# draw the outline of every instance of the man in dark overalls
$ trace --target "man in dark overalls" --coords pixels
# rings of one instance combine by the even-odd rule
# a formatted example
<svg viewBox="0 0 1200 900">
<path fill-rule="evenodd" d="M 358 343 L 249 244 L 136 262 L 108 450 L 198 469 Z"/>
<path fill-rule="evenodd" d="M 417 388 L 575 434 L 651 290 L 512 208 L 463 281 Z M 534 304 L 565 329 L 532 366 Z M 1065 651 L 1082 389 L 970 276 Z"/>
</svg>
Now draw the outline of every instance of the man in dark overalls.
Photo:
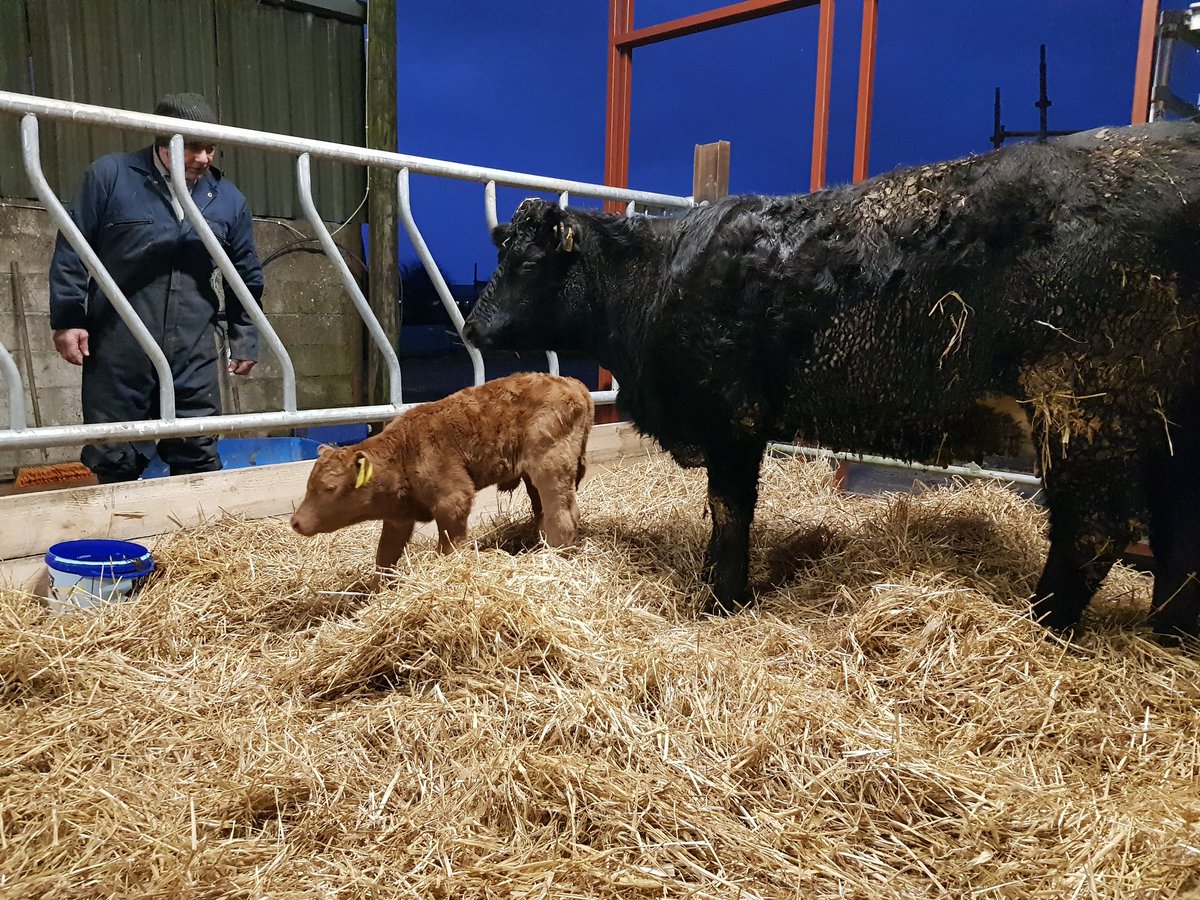
<svg viewBox="0 0 1200 900">
<path fill-rule="evenodd" d="M 173 374 L 177 414 L 181 417 L 219 415 L 220 401 L 215 337 L 219 315 L 219 299 L 213 280 L 215 265 L 192 226 L 185 219 L 170 182 L 169 136 L 158 136 L 154 145 L 139 151 L 102 157 L 91 165 L 69 210 L 72 218 L 164 352 Z M 155 369 L 75 251 L 59 233 L 50 269 L 50 316 L 56 350 L 69 363 L 83 366 L 82 403 L 85 424 L 158 418 L 158 381 Z M 186 180 L 193 198 L 257 302 L 263 290 L 262 268 L 253 242 L 251 213 L 243 194 L 211 164 L 216 148 L 208 142 L 185 144 Z M 154 441 L 85 446 L 80 460 L 95 472 L 101 483 L 135 480 L 142 474 L 154 451 Z M 231 375 L 248 375 L 258 356 L 258 332 L 232 289 L 226 285 L 224 322 Z M 211 471 L 222 468 L 213 436 L 162 439 L 156 448 L 172 475 Z M 186 93 L 166 96 L 155 107 L 156 114 L 215 124 L 216 116 L 203 96 Z"/>
</svg>

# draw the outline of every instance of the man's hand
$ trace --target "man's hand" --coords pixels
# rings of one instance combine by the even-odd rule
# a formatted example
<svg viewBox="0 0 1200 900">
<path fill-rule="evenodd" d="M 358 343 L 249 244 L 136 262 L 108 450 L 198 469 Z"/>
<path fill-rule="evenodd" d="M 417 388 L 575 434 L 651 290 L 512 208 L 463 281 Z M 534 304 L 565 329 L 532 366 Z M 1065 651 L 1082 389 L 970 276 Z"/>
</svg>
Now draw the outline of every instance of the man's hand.
<svg viewBox="0 0 1200 900">
<path fill-rule="evenodd" d="M 62 329 L 53 331 L 53 341 L 56 350 L 63 359 L 69 363 L 78 366 L 82 365 L 85 357 L 89 356 L 88 344 L 89 340 L 88 330 L 80 328 Z"/>
<path fill-rule="evenodd" d="M 254 360 L 249 360 L 235 359 L 231 358 L 228 365 L 228 371 L 231 375 L 240 376 L 248 376 L 257 362 Z"/>
</svg>

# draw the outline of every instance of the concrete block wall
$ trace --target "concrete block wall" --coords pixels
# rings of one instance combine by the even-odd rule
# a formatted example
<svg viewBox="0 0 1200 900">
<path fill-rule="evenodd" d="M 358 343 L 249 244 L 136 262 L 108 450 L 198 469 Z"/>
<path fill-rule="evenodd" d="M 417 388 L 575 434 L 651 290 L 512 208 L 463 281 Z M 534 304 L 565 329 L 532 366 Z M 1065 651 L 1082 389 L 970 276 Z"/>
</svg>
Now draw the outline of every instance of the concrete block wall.
<svg viewBox="0 0 1200 900">
<path fill-rule="evenodd" d="M 361 379 L 362 324 L 341 283 L 335 266 L 320 253 L 286 252 L 266 265 L 263 303 L 268 316 L 291 355 L 296 372 L 298 404 L 302 409 L 353 405 Z M 25 385 L 28 418 L 33 425 L 31 385 L 35 385 L 43 425 L 66 425 L 80 423 L 80 370 L 62 361 L 54 351 L 49 324 L 48 267 L 57 233 L 46 212 L 24 201 L 0 201 L 0 341 L 14 355 Z M 255 412 L 282 408 L 280 371 L 264 344 L 260 362 L 250 378 L 229 379 L 222 387 L 226 412 Z M 257 249 L 264 260 L 288 244 L 312 235 L 306 222 L 258 220 L 254 224 Z M 0 451 L 0 481 L 10 480 L 19 467 L 78 460 L 79 446 L 37 451 Z M 17 316 L 11 267 L 14 261 L 19 268 L 30 345 L 28 361 Z M 350 223 L 334 239 L 358 260 L 364 257 L 359 227 Z M 0 391 L 0 427 L 7 427 L 9 410 L 7 389 Z M 350 261 L 351 271 L 361 280 L 363 276 L 357 261 Z"/>
</svg>

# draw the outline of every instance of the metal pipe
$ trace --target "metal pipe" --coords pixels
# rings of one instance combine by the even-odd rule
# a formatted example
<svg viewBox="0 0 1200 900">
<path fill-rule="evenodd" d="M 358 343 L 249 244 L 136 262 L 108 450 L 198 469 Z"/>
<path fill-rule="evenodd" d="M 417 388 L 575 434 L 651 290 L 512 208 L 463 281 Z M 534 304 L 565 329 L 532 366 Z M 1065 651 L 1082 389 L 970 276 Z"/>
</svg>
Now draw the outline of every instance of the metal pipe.
<svg viewBox="0 0 1200 900">
<path fill-rule="evenodd" d="M 61 446 L 74 446 L 85 443 L 118 440 L 128 442 L 164 438 L 222 434 L 283 427 L 291 428 L 321 425 L 377 422 L 389 420 L 421 404 L 414 403 L 397 406 L 385 405 L 243 414 L 178 418 L 170 422 L 158 420 L 41 427 L 18 430 L 0 430 L 0 450 L 38 449 Z M 597 406 L 615 402 L 614 392 L 593 392 L 592 396 Z M 0 370 L 4 367 L 0 353 Z"/>
<path fill-rule="evenodd" d="M 15 359 L 4 345 L 0 342 L 0 373 L 6 385 L 9 398 L 9 414 L 10 428 L 15 432 L 25 431 L 27 427 L 27 419 L 23 385 Z"/>
<path fill-rule="evenodd" d="M 819 0 L 819 20 L 816 81 L 810 187 L 813 192 L 825 187 L 828 150 L 828 142 L 831 96 L 831 82 L 833 50 L 835 0 Z"/>
<path fill-rule="evenodd" d="M 343 284 L 349 294 L 373 341 L 387 365 L 389 377 L 389 400 L 396 406 L 402 405 L 401 377 L 400 364 L 395 350 L 353 276 L 342 255 L 316 209 L 311 190 L 311 171 L 309 154 L 303 153 L 297 159 L 297 183 L 299 198 L 306 216 L 326 255 L 337 268 Z"/>
<path fill-rule="evenodd" d="M 1138 37 L 1138 48 L 1136 56 L 1131 124 L 1142 124 L 1148 122 L 1152 77 L 1152 70 L 1155 47 L 1155 40 L 1159 15 L 1159 0 L 1142 0 L 1142 6 Z"/>
<path fill-rule="evenodd" d="M 485 216 L 490 234 L 498 225 L 497 203 L 496 196 L 496 185 L 495 181 L 488 181 L 485 186 Z"/>
<path fill-rule="evenodd" d="M 233 290 L 273 354 L 281 370 L 283 401 L 283 410 L 289 412 L 296 411 L 296 376 L 289 354 L 255 299 L 251 294 L 192 197 L 185 178 L 184 149 L 183 137 L 177 133 L 170 139 L 170 177 L 177 198 L 181 204 L 185 216 L 197 233 L 210 255 L 221 271 L 225 281 Z"/>
<path fill-rule="evenodd" d="M 173 377 L 169 364 L 162 350 L 90 245 L 49 186 L 42 170 L 40 160 L 38 120 L 35 115 L 26 114 L 21 121 L 21 143 L 25 171 L 37 195 L 46 208 L 53 222 L 83 261 L 91 276 L 95 280 L 154 367 L 159 383 L 159 409 L 162 420 L 169 421 L 175 419 L 175 401 Z"/>
<path fill-rule="evenodd" d="M 464 319 L 416 224 L 411 208 L 411 198 L 409 184 L 409 171 L 403 168 L 397 175 L 397 187 L 401 217 L 407 233 L 449 316 L 472 362 L 474 374 L 474 384 L 479 385 L 486 381 L 481 352 L 463 337 Z"/>
<path fill-rule="evenodd" d="M 247 129 L 134 112 L 0 90 L 0 112 L 31 113 L 53 119 L 156 134 L 183 134 L 190 139 L 296 154 L 307 152 L 315 157 L 395 170 L 406 169 L 416 173 L 484 183 L 490 181 L 509 186 L 556 193 L 566 190 L 576 195 L 624 202 L 633 199 L 641 203 L 670 208 L 688 208 L 694 205 L 690 197 L 640 191 L 477 166 Z"/>
<path fill-rule="evenodd" d="M 853 173 L 853 181 L 857 183 L 867 179 L 869 175 L 869 162 L 878 21 L 878 0 L 863 0 L 858 85 Z"/>
<path fill-rule="evenodd" d="M 973 464 L 965 466 L 937 466 L 910 462 L 884 457 L 861 454 L 837 453 L 826 449 L 782 443 L 769 443 L 768 450 L 789 455 L 799 455 L 817 459 L 845 462 L 855 462 L 870 465 L 961 477 L 994 479 L 1010 483 L 1041 487 L 1043 481 L 1035 475 L 986 469 Z"/>
</svg>

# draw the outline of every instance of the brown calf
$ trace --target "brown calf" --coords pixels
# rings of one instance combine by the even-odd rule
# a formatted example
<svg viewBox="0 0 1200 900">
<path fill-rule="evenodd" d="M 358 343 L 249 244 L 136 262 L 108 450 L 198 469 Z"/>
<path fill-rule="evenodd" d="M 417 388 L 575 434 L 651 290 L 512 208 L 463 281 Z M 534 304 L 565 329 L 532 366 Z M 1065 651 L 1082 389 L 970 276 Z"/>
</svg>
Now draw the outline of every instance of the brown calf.
<svg viewBox="0 0 1200 900">
<path fill-rule="evenodd" d="M 384 521 L 376 558 L 377 568 L 393 567 L 411 536 L 415 522 L 436 521 L 441 552 L 446 553 L 464 539 L 475 492 L 494 483 L 509 492 L 524 480 L 537 524 L 553 547 L 575 543 L 579 518 L 575 489 L 584 475 L 586 446 L 595 411 L 586 386 L 574 379 L 538 373 L 523 373 L 497 379 L 414 408 L 390 422 L 381 433 L 353 446 L 322 449 L 310 475 L 305 496 L 290 524 L 301 535 L 331 532 L 363 521 Z"/>
</svg>

